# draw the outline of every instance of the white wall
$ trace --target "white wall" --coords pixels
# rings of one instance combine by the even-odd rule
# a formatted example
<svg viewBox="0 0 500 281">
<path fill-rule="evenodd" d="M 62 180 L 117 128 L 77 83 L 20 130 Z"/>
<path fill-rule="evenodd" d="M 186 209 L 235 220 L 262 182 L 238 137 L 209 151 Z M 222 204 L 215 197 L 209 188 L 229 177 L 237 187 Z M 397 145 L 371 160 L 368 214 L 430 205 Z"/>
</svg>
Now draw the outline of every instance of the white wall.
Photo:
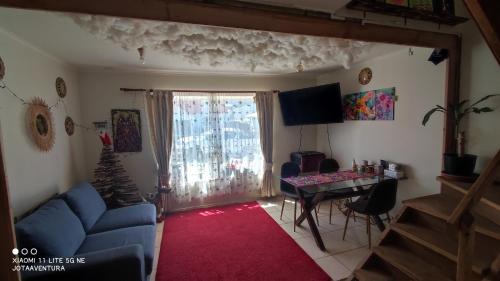
<svg viewBox="0 0 500 281">
<path fill-rule="evenodd" d="M 122 93 L 119 89 L 123 87 L 136 88 L 214 90 L 246 90 L 253 91 L 277 89 L 284 90 L 310 86 L 315 85 L 315 79 L 311 79 L 292 77 L 287 78 L 275 76 L 262 77 L 244 76 L 229 77 L 225 76 L 170 75 L 152 74 L 142 74 L 107 72 L 85 72 L 80 74 L 80 91 L 82 95 L 81 104 L 85 123 L 90 124 L 95 121 L 110 120 L 111 109 L 141 109 L 141 115 L 143 151 L 138 153 L 132 153 L 120 154 L 120 158 L 132 179 L 144 193 L 153 191 L 156 179 L 156 174 L 145 117 L 142 96 Z M 275 103 L 274 125 L 275 129 L 274 136 L 274 168 L 275 188 L 278 188 L 279 171 L 282 163 L 288 161 L 290 152 L 297 150 L 298 146 L 299 127 L 284 127 L 278 101 L 276 98 Z M 85 148 L 87 159 L 87 175 L 89 179 L 93 179 L 93 172 L 99 159 L 101 148 L 100 140 L 92 134 L 85 134 Z M 314 149 L 316 145 L 316 128 L 312 126 L 305 126 L 303 132 L 303 149 Z"/>
<path fill-rule="evenodd" d="M 375 58 L 352 66 L 350 70 L 338 70 L 332 73 L 318 76 L 318 85 L 333 82 L 340 82 L 343 95 L 363 91 L 392 87 L 396 87 L 396 94 L 399 98 L 395 105 L 395 121 L 347 121 L 341 124 L 330 124 L 330 133 L 333 151 L 333 157 L 338 160 L 341 167 L 349 168 L 354 157 L 358 163 L 363 159 L 377 161 L 384 159 L 394 161 L 405 165 L 409 179 L 400 181 L 398 192 L 399 196 L 398 200 L 439 191 L 435 177 L 439 174 L 441 166 L 443 116 L 435 115 L 425 128 L 421 124 L 422 118 L 426 111 L 437 104 L 442 104 L 444 100 L 445 82 L 445 63 L 435 66 L 426 60 L 432 50 L 424 48 L 413 48 L 414 56 L 408 56 L 408 48 L 401 51 L 381 57 Z M 319 151 L 329 154 L 328 143 L 325 126 L 319 126 L 317 139 Z M 363 86 L 358 83 L 358 72 L 365 67 L 371 67 L 373 74 L 373 78 L 369 84 Z"/>
<path fill-rule="evenodd" d="M 16 216 L 23 213 L 45 199 L 58 192 L 63 192 L 80 180 L 85 178 L 85 160 L 83 152 L 82 135 L 78 129 L 70 138 L 64 130 L 64 122 L 66 115 L 64 108 L 60 106 L 52 110 L 56 133 L 55 144 L 50 152 L 41 152 L 35 147 L 28 134 L 26 128 L 25 114 L 27 107 L 8 94 L 6 90 L 0 90 L 0 121 L 2 133 L 1 141 L 4 152 L 8 185 L 10 193 L 11 205 Z M 80 111 L 77 72 L 73 69 L 17 39 L 0 29 L 0 54 L 6 66 L 6 75 L 3 81 L 16 93 L 27 100 L 37 96 L 42 98 L 49 104 L 54 104 L 58 98 L 55 88 L 55 81 L 58 76 L 64 78 L 68 89 L 68 96 L 64 99 L 69 114 L 77 122 L 81 120 Z"/>
<path fill-rule="evenodd" d="M 462 99 L 469 99 L 474 101 L 488 94 L 500 94 L 500 66 L 493 55 L 480 33 L 474 21 L 472 19 L 458 27 L 458 31 L 462 33 L 462 52 L 460 94 Z M 491 107 L 496 110 L 490 113 L 478 115 L 474 114 L 463 120 L 462 129 L 466 131 L 466 152 L 479 156 L 476 170 L 480 171 L 488 160 L 491 159 L 500 148 L 500 97 L 490 99 L 482 105 Z M 471 18 L 463 5 L 462 1 L 457 1 L 457 14 Z"/>
</svg>

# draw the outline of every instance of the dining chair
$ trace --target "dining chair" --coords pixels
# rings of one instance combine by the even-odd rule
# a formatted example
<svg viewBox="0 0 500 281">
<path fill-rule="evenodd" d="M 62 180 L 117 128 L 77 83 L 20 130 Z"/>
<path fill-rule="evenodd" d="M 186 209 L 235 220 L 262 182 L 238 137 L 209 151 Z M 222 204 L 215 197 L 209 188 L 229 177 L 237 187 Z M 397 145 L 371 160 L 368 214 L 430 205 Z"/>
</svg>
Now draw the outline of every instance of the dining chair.
<svg viewBox="0 0 500 281">
<path fill-rule="evenodd" d="M 389 213 L 388 212 L 394 208 L 396 201 L 397 187 L 398 181 L 395 179 L 386 179 L 372 186 L 369 193 L 367 195 L 359 197 L 359 199 L 354 202 L 346 204 L 348 210 L 343 235 L 343 240 L 345 239 L 346 231 L 348 224 L 350 214 L 355 212 L 366 215 L 366 229 L 368 236 L 368 245 L 371 249 L 371 228 L 370 217 L 374 216 L 378 216 L 385 213 L 390 221 Z"/>
<path fill-rule="evenodd" d="M 351 188 L 350 190 L 346 190 L 332 191 L 329 195 L 335 199 L 330 200 L 329 224 L 333 223 L 332 222 L 333 205 L 334 201 L 339 200 L 345 199 L 349 202 L 351 202 L 351 198 L 354 194 L 354 192 Z M 337 161 L 333 158 L 323 159 L 320 163 L 319 170 L 320 175 L 321 174 L 337 172 L 340 167 Z M 320 204 L 318 204 L 317 212 L 319 212 Z M 353 217 L 355 221 L 356 219 L 355 214 Z"/>
<path fill-rule="evenodd" d="M 319 169 L 319 174 L 336 172 L 338 171 L 340 167 L 338 163 L 335 159 L 329 158 L 330 159 L 325 159 L 320 162 Z"/>
<path fill-rule="evenodd" d="M 293 186 L 286 182 L 282 180 L 283 178 L 294 177 L 299 176 L 300 172 L 300 167 L 296 163 L 292 162 L 285 162 L 281 167 L 281 173 L 280 188 L 282 195 L 283 193 L 283 198 L 282 207 L 280 215 L 280 221 L 282 218 L 286 197 L 290 198 L 294 200 L 294 233 L 296 228 L 296 220 L 297 202 L 300 198 L 297 192 Z M 306 199 L 312 199 L 313 195 L 306 194 Z M 315 214 L 317 223 L 319 223 L 318 216 L 315 208 Z M 302 212 L 302 206 L 301 208 L 301 214 Z"/>
</svg>

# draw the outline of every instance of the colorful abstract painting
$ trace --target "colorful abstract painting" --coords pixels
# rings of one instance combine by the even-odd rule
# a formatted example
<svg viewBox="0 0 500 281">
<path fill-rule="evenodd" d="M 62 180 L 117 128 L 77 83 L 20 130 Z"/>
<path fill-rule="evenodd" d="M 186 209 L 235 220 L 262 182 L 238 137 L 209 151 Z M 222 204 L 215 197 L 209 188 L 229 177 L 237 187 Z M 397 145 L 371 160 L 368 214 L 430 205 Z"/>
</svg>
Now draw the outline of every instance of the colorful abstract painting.
<svg viewBox="0 0 500 281">
<path fill-rule="evenodd" d="M 115 152 L 138 152 L 142 151 L 141 125 L 140 124 L 140 110 L 129 110 L 113 109 L 111 112 L 112 117 L 113 135 L 113 146 Z"/>
<path fill-rule="evenodd" d="M 376 120 L 394 120 L 394 115 L 395 93 L 395 88 L 388 88 L 384 89 L 376 90 L 375 100 L 376 98 L 375 104 L 375 108 Z"/>
<path fill-rule="evenodd" d="M 343 100 L 344 120 L 394 120 L 395 87 L 391 88 L 382 89 L 344 95 Z"/>
</svg>

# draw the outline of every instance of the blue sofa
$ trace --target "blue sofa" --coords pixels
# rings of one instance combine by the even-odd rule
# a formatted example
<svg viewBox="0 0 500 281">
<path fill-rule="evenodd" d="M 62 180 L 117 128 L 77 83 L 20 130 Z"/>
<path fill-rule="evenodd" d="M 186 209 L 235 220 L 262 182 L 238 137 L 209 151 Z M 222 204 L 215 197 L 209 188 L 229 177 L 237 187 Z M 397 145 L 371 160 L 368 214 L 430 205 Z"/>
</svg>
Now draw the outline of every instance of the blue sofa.
<svg viewBox="0 0 500 281">
<path fill-rule="evenodd" d="M 107 210 L 105 203 L 95 189 L 88 183 L 81 183 L 59 197 L 51 200 L 39 208 L 33 213 L 20 221 L 15 225 L 18 244 L 18 248 L 37 249 L 36 258 L 45 257 L 62 257 L 85 258 L 85 263 L 63 263 L 64 271 L 28 271 L 22 272 L 23 280 L 68 280 L 145 281 L 152 272 L 155 245 L 156 225 L 156 215 L 155 206 L 151 204 L 142 204 Z M 19 257 L 34 257 L 28 254 L 24 256 L 19 253 Z M 46 259 L 47 265 L 50 259 Z"/>
</svg>

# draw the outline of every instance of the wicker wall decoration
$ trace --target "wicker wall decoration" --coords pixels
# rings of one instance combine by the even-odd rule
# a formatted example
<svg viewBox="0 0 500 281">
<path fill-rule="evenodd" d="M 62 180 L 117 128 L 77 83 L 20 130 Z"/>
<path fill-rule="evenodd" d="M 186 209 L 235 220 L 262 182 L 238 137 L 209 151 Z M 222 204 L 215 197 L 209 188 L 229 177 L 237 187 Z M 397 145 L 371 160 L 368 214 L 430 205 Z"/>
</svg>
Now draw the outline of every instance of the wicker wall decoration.
<svg viewBox="0 0 500 281">
<path fill-rule="evenodd" d="M 67 90 L 65 82 L 62 77 L 57 77 L 55 84 L 57 93 L 60 98 L 64 98 L 66 96 L 67 92 Z"/>
<path fill-rule="evenodd" d="M 35 97 L 28 106 L 27 115 L 27 122 L 28 128 L 35 144 L 41 151 L 50 151 L 54 144 L 55 138 L 55 134 L 53 122 L 52 114 L 48 106 L 44 100 L 38 97 Z"/>
<path fill-rule="evenodd" d="M 0 80 L 3 80 L 5 73 L 5 66 L 3 61 L 1 57 L 0 58 Z"/>
<path fill-rule="evenodd" d="M 369 83 L 371 81 L 372 77 L 372 71 L 370 68 L 366 67 L 361 70 L 358 76 L 358 80 L 361 85 L 365 85 Z"/>
<path fill-rule="evenodd" d="M 75 125 L 71 117 L 67 116 L 65 120 L 65 127 L 66 133 L 70 136 L 72 136 L 74 133 Z"/>
</svg>

